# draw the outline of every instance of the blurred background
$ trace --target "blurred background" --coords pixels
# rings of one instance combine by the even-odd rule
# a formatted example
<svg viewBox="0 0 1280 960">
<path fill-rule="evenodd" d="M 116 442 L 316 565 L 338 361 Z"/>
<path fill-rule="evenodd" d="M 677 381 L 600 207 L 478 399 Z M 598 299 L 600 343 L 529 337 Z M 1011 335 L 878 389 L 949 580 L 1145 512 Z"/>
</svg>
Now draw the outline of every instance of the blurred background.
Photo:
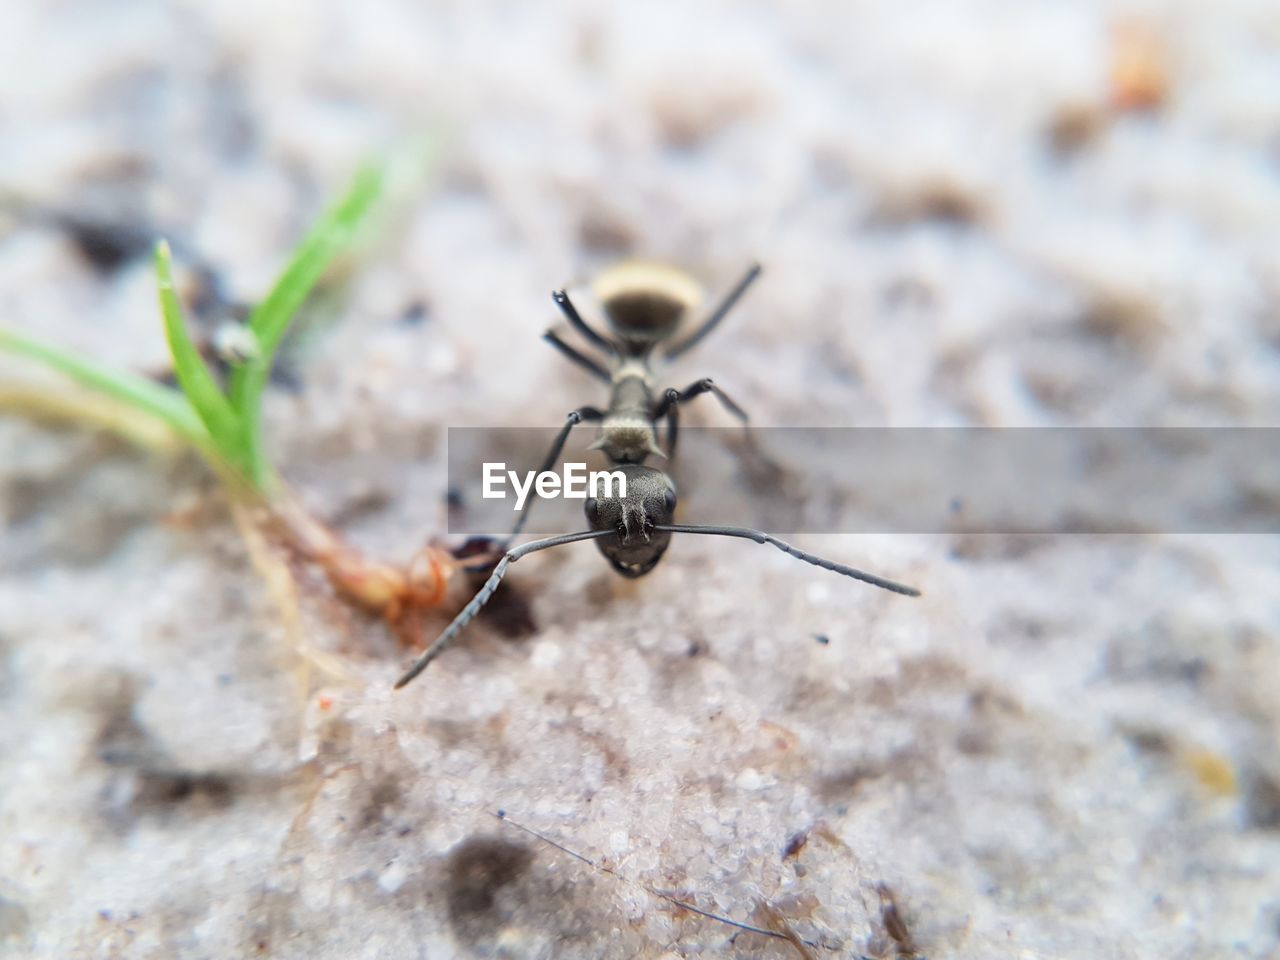
<svg viewBox="0 0 1280 960">
<path fill-rule="evenodd" d="M 716 949 L 743 956 L 1202 957 L 1273 957 L 1280 941 L 1280 545 L 1273 536 L 807 536 L 805 547 L 924 587 L 920 602 L 873 596 L 745 543 L 679 543 L 649 578 L 621 584 L 588 546 L 523 562 L 511 577 L 535 628 L 516 639 L 484 627 L 403 694 L 388 689 L 406 655 L 382 625 L 333 601 L 320 577 L 295 569 L 306 641 L 340 660 L 344 678 L 302 673 L 277 609 L 211 479 L 192 458 L 145 449 L 49 412 L 64 382 L 27 361 L 0 355 L 0 946 L 17 956 L 674 957 Z M 302 3 L 8 0 L 0 10 L 0 323 L 117 368 L 162 377 L 169 370 L 149 253 L 155 236 L 171 239 L 194 335 L 208 338 L 264 295 L 299 238 L 365 160 L 388 160 L 395 172 L 374 230 L 331 273 L 286 343 L 264 409 L 273 462 L 318 514 L 369 554 L 401 562 L 447 525 L 446 427 L 554 425 L 600 390 L 537 340 L 556 315 L 547 293 L 630 255 L 678 263 L 717 297 L 758 259 L 765 274 L 717 335 L 670 373 L 676 387 L 712 375 L 765 426 L 1274 426 L 1280 409 L 1280 7 L 1269 2 L 1027 3 Z M 590 868 L 492 818 L 496 808 L 636 880 L 817 947 L 736 931 Z M 858 497 L 836 477 L 813 480 L 827 510 Z M 689 422 L 728 425 L 712 404 Z"/>
</svg>

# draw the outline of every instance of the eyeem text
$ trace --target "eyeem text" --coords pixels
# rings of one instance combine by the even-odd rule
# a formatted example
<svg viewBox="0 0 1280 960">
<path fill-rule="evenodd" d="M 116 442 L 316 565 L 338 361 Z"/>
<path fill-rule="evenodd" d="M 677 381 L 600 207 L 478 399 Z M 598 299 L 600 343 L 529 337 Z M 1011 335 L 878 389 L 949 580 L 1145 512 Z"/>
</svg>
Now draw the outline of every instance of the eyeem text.
<svg viewBox="0 0 1280 960">
<path fill-rule="evenodd" d="M 553 471 L 526 471 L 522 479 L 516 471 L 507 470 L 505 462 L 485 462 L 483 466 L 483 497 L 487 499 L 502 499 L 508 496 L 506 487 L 509 482 L 516 495 L 513 509 L 519 511 L 523 506 L 531 489 L 541 498 L 587 499 L 588 494 L 592 497 L 626 497 L 626 475 L 621 471 L 587 471 L 585 463 L 565 463 L 563 476 Z"/>
</svg>

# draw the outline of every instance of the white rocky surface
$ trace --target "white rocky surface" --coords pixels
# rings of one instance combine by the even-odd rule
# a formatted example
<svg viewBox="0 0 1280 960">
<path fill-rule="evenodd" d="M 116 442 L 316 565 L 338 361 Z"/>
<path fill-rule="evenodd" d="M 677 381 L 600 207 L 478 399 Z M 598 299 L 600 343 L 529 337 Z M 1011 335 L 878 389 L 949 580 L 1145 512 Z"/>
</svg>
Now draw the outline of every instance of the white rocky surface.
<svg viewBox="0 0 1280 960">
<path fill-rule="evenodd" d="M 405 657 L 380 623 L 341 609 L 310 576 L 302 600 L 309 640 L 342 656 L 354 682 L 300 686 L 275 608 L 204 470 L 87 431 L 0 418 L 0 955 L 19 957 L 331 958 L 796 956 L 798 949 L 677 910 L 643 885 L 761 925 L 765 900 L 824 956 L 890 955 L 877 886 L 891 887 L 920 952 L 935 958 L 1263 958 L 1280 951 L 1280 543 L 1275 536 L 804 536 L 804 546 L 923 586 L 917 602 L 850 585 L 752 544 L 687 538 L 643 581 L 619 581 L 587 545 L 523 560 L 509 579 L 532 602 L 537 634 L 513 643 L 483 623 L 408 690 L 389 689 Z M 552 316 L 547 291 L 625 253 L 673 260 L 719 290 L 756 257 L 768 271 L 738 313 L 672 377 L 716 376 L 766 425 L 1275 425 L 1280 396 L 1280 5 L 1264 2 L 1128 4 L 551 3 L 11 2 L 0 13 L 0 188 L 40 204 L 154 223 L 219 265 L 236 299 L 259 297 L 293 241 L 361 158 L 421 136 L 445 146 L 434 183 L 406 196 L 340 304 L 289 352 L 301 391 L 270 394 L 267 425 L 282 473 L 365 550 L 398 559 L 444 528 L 444 427 L 552 423 L 598 391 L 536 340 Z M 164 352 L 146 259 L 106 272 L 89 268 L 62 230 L 12 217 L 0 239 L 0 321 L 138 371 L 163 365 Z M 1116 29 L 1145 23 L 1167 59 L 1169 96 L 1154 112 L 1106 109 Z M 633 880 L 594 870 L 494 817 L 497 809 Z M 6 358 L 0 383 L 56 382 Z M 429 306 L 424 323 L 397 320 L 415 299 Z"/>
</svg>

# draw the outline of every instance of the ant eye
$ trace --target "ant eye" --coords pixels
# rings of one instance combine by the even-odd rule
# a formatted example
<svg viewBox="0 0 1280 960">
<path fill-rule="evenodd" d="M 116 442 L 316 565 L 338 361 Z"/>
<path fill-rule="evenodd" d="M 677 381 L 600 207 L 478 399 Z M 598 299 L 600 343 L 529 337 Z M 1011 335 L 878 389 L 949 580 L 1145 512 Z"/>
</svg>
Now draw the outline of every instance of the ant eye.
<svg viewBox="0 0 1280 960">
<path fill-rule="evenodd" d="M 674 490 L 668 489 L 664 495 L 664 504 L 667 514 L 672 514 L 676 506 L 677 498 Z"/>
<path fill-rule="evenodd" d="M 593 497 L 587 499 L 584 506 L 585 512 L 588 520 L 594 523 L 598 519 L 599 513 L 599 507 L 598 500 Z"/>
</svg>

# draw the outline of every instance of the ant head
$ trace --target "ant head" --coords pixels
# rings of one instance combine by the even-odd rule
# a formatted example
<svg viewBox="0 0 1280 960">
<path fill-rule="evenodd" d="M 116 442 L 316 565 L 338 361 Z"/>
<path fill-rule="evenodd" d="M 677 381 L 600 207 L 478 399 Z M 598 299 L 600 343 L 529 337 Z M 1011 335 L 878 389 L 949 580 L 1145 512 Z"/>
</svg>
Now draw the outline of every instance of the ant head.
<svg viewBox="0 0 1280 960">
<path fill-rule="evenodd" d="M 684 272 L 666 265 L 633 261 L 614 266 L 600 275 L 593 285 L 593 290 L 615 335 L 633 351 L 643 351 L 670 337 L 686 314 L 701 303 L 702 291 L 698 284 Z"/>
<path fill-rule="evenodd" d="M 626 478 L 626 496 L 612 495 L 588 498 L 585 505 L 585 513 L 592 530 L 613 530 L 617 535 L 596 540 L 597 547 L 618 573 L 631 578 L 643 576 L 655 566 L 666 550 L 671 536 L 669 532 L 654 530 L 655 526 L 671 524 L 677 500 L 674 484 L 665 473 L 651 467 L 629 464 L 617 468 Z"/>
</svg>

